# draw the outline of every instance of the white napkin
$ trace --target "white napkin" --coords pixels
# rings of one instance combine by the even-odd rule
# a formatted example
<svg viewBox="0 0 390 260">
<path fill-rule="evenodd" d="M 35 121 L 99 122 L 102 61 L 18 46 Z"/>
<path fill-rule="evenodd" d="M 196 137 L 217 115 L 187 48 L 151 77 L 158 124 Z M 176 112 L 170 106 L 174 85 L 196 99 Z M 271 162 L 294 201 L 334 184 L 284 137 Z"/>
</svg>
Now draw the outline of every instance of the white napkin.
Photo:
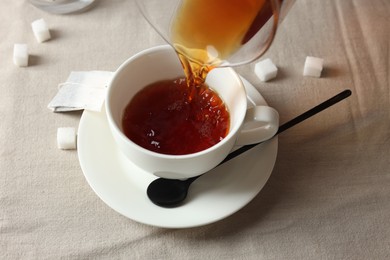
<svg viewBox="0 0 390 260">
<path fill-rule="evenodd" d="M 106 87 L 111 79 L 114 72 L 104 71 L 72 71 L 69 76 L 66 82 L 59 84 L 59 88 L 58 92 L 48 105 L 48 108 L 55 112 L 65 112 L 85 109 L 93 111 L 100 111 L 104 102 L 106 91 Z"/>
</svg>

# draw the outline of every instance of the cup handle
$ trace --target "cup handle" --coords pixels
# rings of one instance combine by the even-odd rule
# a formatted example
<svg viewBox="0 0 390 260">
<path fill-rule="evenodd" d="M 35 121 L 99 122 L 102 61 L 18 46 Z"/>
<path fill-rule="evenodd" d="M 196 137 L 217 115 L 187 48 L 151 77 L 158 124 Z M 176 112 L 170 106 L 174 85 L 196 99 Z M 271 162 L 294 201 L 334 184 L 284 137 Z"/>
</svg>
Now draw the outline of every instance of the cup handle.
<svg viewBox="0 0 390 260">
<path fill-rule="evenodd" d="M 257 143 L 267 140 L 273 137 L 276 133 L 278 129 L 279 123 L 279 115 L 277 111 L 273 108 L 268 106 L 256 106 L 247 109 L 246 115 L 240 133 L 239 132 L 235 145 L 245 145 Z"/>
</svg>

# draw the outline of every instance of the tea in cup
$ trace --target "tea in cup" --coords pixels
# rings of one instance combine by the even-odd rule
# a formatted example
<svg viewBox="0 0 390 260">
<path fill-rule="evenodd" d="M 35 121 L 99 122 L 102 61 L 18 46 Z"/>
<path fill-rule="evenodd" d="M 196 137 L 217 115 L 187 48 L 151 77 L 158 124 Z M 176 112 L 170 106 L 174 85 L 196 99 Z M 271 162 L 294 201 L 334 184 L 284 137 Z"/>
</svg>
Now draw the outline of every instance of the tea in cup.
<svg viewBox="0 0 390 260">
<path fill-rule="evenodd" d="M 278 128 L 279 119 L 277 111 L 268 106 L 258 106 L 248 109 L 246 92 L 243 84 L 236 72 L 230 68 L 216 68 L 209 73 L 206 79 L 206 85 L 189 91 L 185 81 L 183 68 L 174 49 L 170 45 L 165 45 L 145 50 L 133 56 L 123 63 L 115 73 L 108 87 L 105 106 L 110 129 L 120 151 L 133 163 L 145 171 L 160 177 L 175 179 L 184 179 L 196 176 L 206 172 L 218 165 L 229 153 L 235 145 L 242 145 L 260 142 L 273 137 Z"/>
</svg>

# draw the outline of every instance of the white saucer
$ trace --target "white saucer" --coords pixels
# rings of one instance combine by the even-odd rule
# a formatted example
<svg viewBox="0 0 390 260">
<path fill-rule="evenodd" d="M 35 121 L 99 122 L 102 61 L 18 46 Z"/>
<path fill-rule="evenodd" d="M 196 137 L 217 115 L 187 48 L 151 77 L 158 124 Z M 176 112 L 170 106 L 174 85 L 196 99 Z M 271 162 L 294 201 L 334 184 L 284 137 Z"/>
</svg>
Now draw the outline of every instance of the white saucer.
<svg viewBox="0 0 390 260">
<path fill-rule="evenodd" d="M 276 159 L 278 142 L 276 137 L 260 145 L 232 160 L 214 169 L 194 182 L 191 187 L 185 204 L 179 207 L 168 209 L 156 206 L 147 198 L 146 191 L 148 184 L 157 178 L 139 168 L 126 159 L 117 148 L 111 135 L 106 118 L 104 108 L 101 112 L 84 111 L 78 128 L 78 155 L 81 167 L 87 181 L 98 196 L 110 207 L 121 214 L 135 221 L 149 225 L 168 228 L 187 228 L 209 224 L 227 217 L 241 209 L 257 195 L 266 183 L 273 169 Z M 255 88 L 246 80 L 242 79 L 247 90 L 249 105 L 266 105 L 265 101 Z"/>
</svg>

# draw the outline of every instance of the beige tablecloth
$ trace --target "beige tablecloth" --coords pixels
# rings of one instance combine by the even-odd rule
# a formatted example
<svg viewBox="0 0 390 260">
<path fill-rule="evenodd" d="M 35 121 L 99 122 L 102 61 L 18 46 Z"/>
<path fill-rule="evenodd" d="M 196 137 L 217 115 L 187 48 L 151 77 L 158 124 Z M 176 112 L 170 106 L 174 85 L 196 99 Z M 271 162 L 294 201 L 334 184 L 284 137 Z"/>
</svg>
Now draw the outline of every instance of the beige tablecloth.
<svg viewBox="0 0 390 260">
<path fill-rule="evenodd" d="M 237 213 L 213 224 L 189 229 L 166 229 L 140 224 L 119 214 L 101 201 L 88 184 L 79 165 L 77 151 L 57 150 L 56 133 L 58 127 L 69 126 L 78 127 L 81 112 L 57 114 L 47 109 L 47 105 L 57 91 L 57 85 L 65 80 L 71 71 L 96 70 L 114 71 L 124 60 L 141 50 L 164 43 L 161 39 L 142 18 L 133 1 L 117 0 L 101 0 L 88 12 L 71 15 L 52 15 L 39 10 L 22 0 L 2 0 L 0 4 L 0 118 L 0 259 L 262 259 L 390 259 L 390 24 L 390 0 L 298 0 L 279 30 L 273 45 L 264 57 L 270 57 L 279 68 L 278 78 L 263 84 L 253 73 L 254 63 L 236 69 L 258 89 L 270 105 L 279 111 L 282 123 L 343 90 L 349 88 L 354 93 L 347 100 L 280 135 L 278 157 L 272 174 L 266 185 L 252 201 Z M 324 58 L 324 70 L 321 78 L 302 77 L 302 71 L 306 55 Z M 13 43 L 27 42 L 30 52 L 30 62 L 28 68 L 19 68 L 12 63 Z M 32 33 L 31 22 L 43 17 L 51 29 L 52 40 L 38 44 Z"/>
</svg>

